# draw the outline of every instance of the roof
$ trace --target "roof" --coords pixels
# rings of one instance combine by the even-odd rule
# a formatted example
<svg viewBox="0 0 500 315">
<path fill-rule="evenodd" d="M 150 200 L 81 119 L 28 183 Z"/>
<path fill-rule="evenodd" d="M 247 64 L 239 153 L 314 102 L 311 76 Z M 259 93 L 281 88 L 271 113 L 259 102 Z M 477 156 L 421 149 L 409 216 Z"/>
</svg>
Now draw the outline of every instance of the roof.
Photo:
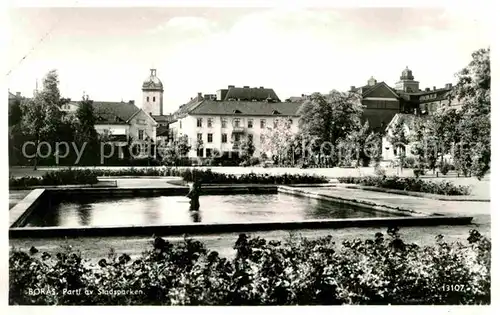
<svg viewBox="0 0 500 315">
<path fill-rule="evenodd" d="M 219 101 L 203 100 L 188 113 L 191 114 L 216 115 L 234 115 L 236 112 L 238 115 L 249 116 L 269 116 L 273 115 L 284 116 L 298 116 L 297 112 L 302 104 L 298 102 L 262 102 L 240 101 Z"/>
<path fill-rule="evenodd" d="M 162 136 L 168 136 L 169 128 L 164 126 L 160 126 L 157 128 L 156 135 L 157 137 Z"/>
<path fill-rule="evenodd" d="M 421 121 L 425 121 L 429 119 L 430 117 L 426 115 L 425 116 L 419 115 L 401 113 L 397 113 L 390 122 L 387 126 L 386 130 L 390 130 L 391 126 L 403 121 L 403 124 L 411 128 L 416 122 Z"/>
<path fill-rule="evenodd" d="M 260 88 L 238 87 L 230 87 L 223 101 L 227 101 L 232 99 L 236 100 L 247 101 L 251 101 L 254 99 L 258 101 L 262 101 L 268 98 L 276 101 L 280 101 L 280 100 L 274 90 L 270 88 Z"/>
<path fill-rule="evenodd" d="M 135 104 L 128 102 L 110 102 L 94 101 L 93 104 L 94 112 L 96 116 L 96 124 L 128 124 L 129 119 L 130 119 L 140 110 Z M 71 102 L 70 104 L 78 106 L 80 104 L 77 102 Z"/>
<path fill-rule="evenodd" d="M 171 115 L 151 115 L 152 118 L 157 122 L 171 122 L 173 120 L 173 116 Z"/>
<path fill-rule="evenodd" d="M 399 97 L 399 95 L 394 88 L 391 87 L 383 81 L 382 81 L 372 85 L 366 85 L 359 88 L 357 89 L 360 89 L 363 97 L 364 97 L 372 92 L 382 86 L 385 86 L 389 91 L 393 93 L 395 97 Z"/>
</svg>

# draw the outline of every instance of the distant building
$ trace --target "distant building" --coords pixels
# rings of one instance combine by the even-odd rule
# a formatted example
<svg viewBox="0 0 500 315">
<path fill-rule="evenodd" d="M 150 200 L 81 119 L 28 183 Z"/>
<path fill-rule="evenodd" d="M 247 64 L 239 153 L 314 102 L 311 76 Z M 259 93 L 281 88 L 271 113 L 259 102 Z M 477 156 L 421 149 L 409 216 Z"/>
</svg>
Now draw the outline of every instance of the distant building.
<svg viewBox="0 0 500 315">
<path fill-rule="evenodd" d="M 371 77 L 364 86 L 359 87 L 351 86 L 350 92 L 359 92 L 362 96 L 362 103 L 365 107 L 363 111 L 363 120 L 368 121 L 371 128 L 376 131 L 384 131 L 388 125 L 397 113 L 420 115 L 432 114 L 439 106 L 449 105 L 453 103 L 449 92 L 453 89 L 452 84 L 448 83 L 442 88 L 436 89 L 436 87 L 431 88 L 420 89 L 420 83 L 416 81 L 411 70 L 407 66 L 401 73 L 400 80 L 395 83 L 394 88 L 383 82 L 378 82 L 375 78 Z"/>
<path fill-rule="evenodd" d="M 109 141 L 113 142 L 117 146 L 123 146 L 132 141 L 146 143 L 153 143 L 156 139 L 156 133 L 157 123 L 153 118 L 142 109 L 137 107 L 133 101 L 125 102 L 113 102 L 93 101 L 93 108 L 96 119 L 95 128 L 98 133 L 102 135 L 106 135 Z M 70 102 L 68 105 L 74 112 L 79 106 L 80 102 Z"/>
<path fill-rule="evenodd" d="M 227 89 L 220 89 L 214 94 L 205 94 L 199 93 L 187 103 L 180 106 L 178 110 L 173 114 L 175 121 L 170 124 L 173 136 L 187 135 L 192 148 L 188 155 L 190 157 L 210 157 L 212 152 L 216 150 L 222 154 L 238 155 L 240 142 L 244 139 L 251 138 L 256 148 L 254 156 L 259 156 L 263 151 L 261 137 L 268 128 L 273 126 L 276 119 L 284 117 L 290 120 L 292 124 L 292 132 L 298 132 L 298 111 L 302 102 L 281 102 L 273 89 L 261 87 L 236 87 L 230 84 Z M 203 149 L 197 149 L 198 138 L 203 142 Z"/>
</svg>

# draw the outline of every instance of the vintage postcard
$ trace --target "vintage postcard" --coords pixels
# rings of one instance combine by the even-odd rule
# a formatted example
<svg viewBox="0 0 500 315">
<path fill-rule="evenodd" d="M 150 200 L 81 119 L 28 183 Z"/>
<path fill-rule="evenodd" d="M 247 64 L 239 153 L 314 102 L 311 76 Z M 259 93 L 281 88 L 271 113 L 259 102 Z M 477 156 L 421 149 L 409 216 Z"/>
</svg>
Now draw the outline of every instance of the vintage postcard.
<svg viewBox="0 0 500 315">
<path fill-rule="evenodd" d="M 491 301 L 491 100 L 490 40 L 482 8 L 440 7 L 302 7 L 206 6 L 110 7 L 10 7 L 7 68 L 9 193 L 8 305 L 198 305 L 202 306 L 337 305 L 489 305 Z"/>
</svg>

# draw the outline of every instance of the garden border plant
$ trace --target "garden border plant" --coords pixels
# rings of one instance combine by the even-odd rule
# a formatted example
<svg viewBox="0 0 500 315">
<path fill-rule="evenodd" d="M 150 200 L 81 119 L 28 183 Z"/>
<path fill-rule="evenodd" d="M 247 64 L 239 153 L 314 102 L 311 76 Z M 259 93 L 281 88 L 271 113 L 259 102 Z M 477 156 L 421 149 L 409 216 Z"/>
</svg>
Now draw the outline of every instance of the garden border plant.
<svg viewBox="0 0 500 315">
<path fill-rule="evenodd" d="M 464 195 L 470 195 L 471 191 L 470 186 L 456 185 L 448 181 L 435 182 L 431 181 L 426 181 L 419 178 L 407 177 L 401 177 L 393 176 L 389 177 L 383 176 L 373 176 L 355 177 L 350 176 L 346 177 L 338 177 L 337 179 L 340 183 L 351 184 L 356 184 L 364 186 L 371 186 L 383 188 L 426 193 L 442 195 L 451 195 L 455 196 Z"/>
<path fill-rule="evenodd" d="M 11 249 L 9 261 L 9 303 L 25 305 L 253 305 L 410 304 L 491 304 L 491 241 L 472 229 L 465 245 L 459 242 L 448 243 L 438 234 L 435 245 L 421 246 L 404 242 L 399 235 L 397 228 L 389 228 L 386 237 L 380 232 L 370 239 L 341 240 L 337 245 L 331 236 L 315 239 L 293 237 L 283 242 L 254 238 L 241 234 L 233 246 L 237 254 L 231 259 L 220 257 L 217 252 L 208 250 L 202 242 L 186 238 L 183 242 L 173 244 L 155 237 L 152 248 L 133 261 L 127 253 L 119 256 L 112 252 L 96 264 L 86 262 L 80 252 L 66 248 L 54 255 L 45 252 L 41 253 L 33 246 L 29 253 Z M 64 290 L 80 290 L 81 294 L 63 294 Z M 28 294 L 43 291 L 49 294 Z M 97 294 L 105 289 L 108 294 Z"/>
<path fill-rule="evenodd" d="M 9 187 L 24 187 L 50 185 L 94 184 L 97 183 L 97 177 L 116 176 L 177 176 L 182 177 L 183 181 L 191 182 L 197 179 L 206 184 L 273 184 L 277 185 L 290 184 L 313 184 L 328 183 L 327 177 L 314 175 L 289 174 L 275 175 L 250 173 L 237 176 L 236 175 L 213 172 L 209 169 L 183 168 L 177 168 L 164 167 L 160 168 L 135 168 L 111 170 L 107 169 L 71 169 L 48 172 L 40 177 L 33 177 L 9 178 Z"/>
</svg>

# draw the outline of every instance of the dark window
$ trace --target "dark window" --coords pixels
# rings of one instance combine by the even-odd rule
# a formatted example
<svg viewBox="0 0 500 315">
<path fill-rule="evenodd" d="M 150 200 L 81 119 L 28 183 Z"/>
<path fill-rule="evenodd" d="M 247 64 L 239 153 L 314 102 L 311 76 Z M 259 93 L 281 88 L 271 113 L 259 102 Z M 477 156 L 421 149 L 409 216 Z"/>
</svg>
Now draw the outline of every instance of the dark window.
<svg viewBox="0 0 500 315">
<path fill-rule="evenodd" d="M 212 127 L 213 119 L 212 118 L 208 118 L 207 121 L 207 127 L 210 128 Z"/>
<path fill-rule="evenodd" d="M 211 133 L 207 134 L 207 141 L 208 143 L 212 143 L 213 141 L 213 135 L 214 134 Z"/>
<path fill-rule="evenodd" d="M 248 135 L 248 140 L 251 142 L 253 142 L 253 135 L 251 134 Z"/>
<path fill-rule="evenodd" d="M 197 157 L 203 157 L 203 148 L 199 148 L 198 150 L 197 148 Z"/>
<path fill-rule="evenodd" d="M 253 119 L 249 119 L 248 122 L 248 128 L 253 128 Z"/>
<path fill-rule="evenodd" d="M 227 134 L 223 133 L 221 136 L 221 139 L 222 143 L 227 143 Z"/>
<path fill-rule="evenodd" d="M 147 98 L 147 102 L 149 102 L 149 95 Z"/>
<path fill-rule="evenodd" d="M 144 130 L 138 130 L 138 136 L 139 140 L 144 140 Z"/>
<path fill-rule="evenodd" d="M 197 136 L 197 140 L 202 140 L 202 133 L 198 133 Z"/>
<path fill-rule="evenodd" d="M 240 140 L 240 134 L 234 134 L 234 138 L 235 142 L 239 142 Z"/>
<path fill-rule="evenodd" d="M 153 97 L 153 102 L 155 102 L 155 97 Z"/>
<path fill-rule="evenodd" d="M 222 128 L 227 128 L 227 120 L 226 118 L 222 118 L 221 121 Z"/>
<path fill-rule="evenodd" d="M 197 121 L 197 127 L 202 127 L 202 118 L 198 118 Z"/>
<path fill-rule="evenodd" d="M 212 153 L 212 149 L 208 148 L 206 150 L 206 157 L 211 157 Z"/>
<path fill-rule="evenodd" d="M 261 119 L 260 122 L 260 128 L 263 129 L 265 128 L 266 124 L 266 120 L 265 119 Z"/>
<path fill-rule="evenodd" d="M 233 121 L 234 127 L 240 127 L 240 122 L 242 121 L 238 118 L 235 118 Z"/>
<path fill-rule="evenodd" d="M 265 140 L 265 136 L 261 134 L 260 137 L 260 141 L 262 144 Z"/>
</svg>

